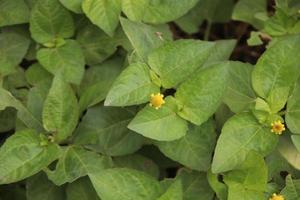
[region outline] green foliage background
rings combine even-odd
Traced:
[[[283,195],[285,200],[296,200],[300,198],[300,55],[300,0],[276,0],[275,4],[262,0],[131,0],[0,0],[0,200],[188,200],[268,200],[274,193]],[[212,26],[233,23],[232,20],[252,28],[247,41],[249,46],[259,46],[265,49],[258,59],[250,63],[240,59],[231,59],[241,42],[241,38],[229,37],[215,40],[212,36]],[[165,103],[159,110],[149,106],[150,94],[165,94]],[[284,121],[286,129],[281,136],[271,132],[271,123],[278,120]]]

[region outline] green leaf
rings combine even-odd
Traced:
[[[286,113],[285,117],[287,126],[292,133],[296,134],[300,134],[300,93],[300,81],[298,81],[292,93],[292,94],[288,100],[287,105]]]
[[[183,105],[182,109],[178,113],[181,117],[195,124],[200,125],[208,119],[217,109],[221,103],[222,97],[225,92],[228,76],[228,63],[223,62],[214,64],[208,68],[202,70],[198,70],[191,78],[184,82],[179,86],[175,95],[176,99]]]
[[[278,137],[270,131],[270,128],[264,126],[258,123],[258,122],[252,114],[248,113],[242,113],[234,116],[227,121],[223,127],[222,132],[217,142],[217,146],[216,147],[212,165],[212,173],[219,173],[231,170],[236,167],[244,161],[248,153],[252,150],[256,151],[264,156],[271,152],[277,144]]]
[[[79,116],[79,108],[76,97],[72,89],[69,84],[64,81],[60,76],[56,76],[53,80],[53,82],[46,99],[44,103],[42,116],[44,128],[54,136],[54,140],[58,142],[64,140],[68,137],[71,136],[77,124]]]
[[[251,199],[255,199],[264,200],[264,193],[267,187],[268,169],[263,158],[260,154],[253,152],[249,152],[244,162],[238,166],[232,171],[228,173],[224,176],[224,181],[228,186],[228,200],[244,199],[246,200]]]
[[[199,0],[193,0],[173,1],[173,0],[155,1],[147,0],[147,5],[142,20],[147,23],[160,24],[172,21],[182,16],[187,13],[190,9],[194,7],[198,1]],[[136,9],[134,9],[133,11],[134,13]]]
[[[115,58],[108,60],[101,64],[93,66],[87,69],[84,76],[83,80],[81,83],[79,90],[80,95],[80,99],[79,104],[81,112],[87,108],[92,106],[104,100],[108,93],[110,88],[117,77],[121,72],[121,67],[123,64],[123,59],[116,57]]]
[[[237,20],[238,20],[250,23],[250,24],[259,29],[263,28],[263,21],[259,20],[256,16],[258,14],[263,14],[267,16],[267,1],[265,0],[254,0],[250,1],[246,0],[240,0],[235,6],[232,16],[232,19]]]
[[[19,24],[27,23],[29,20],[30,12],[28,7],[25,3],[24,0],[0,0],[0,27],[5,26]]]
[[[8,91],[1,88],[0,89],[0,110],[3,110],[8,107],[13,107],[18,110],[18,118],[29,128],[36,129],[34,130],[42,131],[43,129],[41,122],[36,118],[33,115],[26,107],[9,92]]]
[[[141,155],[137,154],[133,154],[131,155],[118,157],[114,157],[113,160],[114,165],[119,168],[129,168],[145,172],[152,176],[156,178],[159,178],[159,174],[160,172],[158,166],[150,159]]]
[[[164,194],[158,198],[156,199],[159,200],[183,200],[183,189],[182,184],[180,179],[176,180],[170,185],[170,186]]]
[[[55,75],[59,73],[62,73],[64,79],[68,82],[73,83],[78,85],[81,81],[84,74],[84,67],[85,63],[83,53],[80,46],[76,41],[72,40],[67,40],[63,46],[52,48],[44,48],[40,49],[37,53],[37,59],[46,70]]]
[[[165,104],[161,108],[157,109],[148,105],[138,113],[128,126],[128,128],[144,136],[155,140],[162,141],[170,141],[178,139],[182,137],[186,134],[188,127],[186,121],[179,117],[176,113],[178,111],[178,107],[174,98],[170,96],[165,99]]]
[[[119,0],[83,0],[82,8],[87,17],[91,20],[91,22],[99,27],[107,34],[112,37],[119,23],[119,16],[121,13],[121,1]]]
[[[223,183],[223,179],[222,181],[219,180],[219,176],[221,176],[217,174],[213,174],[210,169],[207,173],[207,177],[209,184],[212,188],[216,194],[217,197],[221,200],[227,200],[228,192],[228,187]]]
[[[158,198],[162,192],[160,186],[159,182],[149,175],[142,172],[131,169],[121,168],[116,168],[112,169],[108,169],[98,173],[88,174],[99,196],[103,200],[120,200],[121,197],[124,200],[152,200]]]
[[[28,49],[30,44],[30,40],[28,37],[26,32],[21,29],[17,27],[8,27],[6,28],[2,28],[0,34],[0,72],[1,76],[4,76],[14,72],[17,65],[21,62],[25,55]],[[0,3],[0,9],[2,8],[1,4],[1,0]],[[1,18],[0,16],[0,20],[1,22]],[[1,14],[1,9],[0,12]]]
[[[296,55],[300,50],[300,36],[296,35],[294,36],[290,36],[284,37],[280,39],[269,47],[265,53],[260,57],[254,69],[252,76],[252,83],[254,89],[260,97],[265,98],[270,105],[272,112],[275,113],[283,108],[286,103],[289,93],[291,87],[296,81],[299,76],[300,59]]]
[[[255,103],[254,102],[256,97],[255,93],[252,88],[251,79],[251,75],[253,70],[253,66],[249,64],[240,62],[230,62],[229,73],[230,78],[229,78],[228,82],[228,86],[226,92],[224,96],[224,103],[229,107],[232,112],[238,113],[246,110],[250,108],[250,106]]]
[[[100,200],[90,181],[88,177],[85,177],[73,182],[74,183],[68,184],[68,185],[66,189],[67,199],[68,200]]]
[[[27,200],[39,200],[43,199],[50,200],[66,200],[64,188],[63,187],[59,187],[53,184],[47,177],[44,173],[40,173],[28,179],[26,183],[26,194]]]
[[[52,76],[49,72],[44,69],[39,63],[36,63],[32,65],[26,70],[25,74],[27,82],[32,85],[36,85],[40,82],[47,80],[51,80]]]
[[[135,63],[130,65],[124,70],[122,72],[115,81],[107,95],[104,105],[107,106],[127,106],[140,104],[148,102],[151,94],[159,92],[159,87],[152,82],[150,75],[150,70],[148,66],[144,63],[138,62],[140,63]]]
[[[214,43],[196,40],[178,40],[173,42],[169,42],[160,47],[156,49],[148,56],[148,60],[149,64],[153,71],[158,74],[162,82],[163,87],[168,88],[174,87],[178,84],[185,80],[195,72],[206,60],[214,45]]]
[[[122,0],[122,10],[129,19],[133,21],[140,21],[142,20],[144,15],[147,10],[147,5],[149,4],[149,0]]]
[[[186,135],[178,140],[165,142],[158,142],[156,143],[161,151],[168,157],[192,169],[202,171],[206,171],[209,169],[211,161],[212,153],[214,149],[216,137],[215,129],[214,124],[212,120],[211,120],[199,126],[193,125],[189,125],[189,129]]]
[[[103,105],[99,105],[88,109],[87,114],[83,118],[78,127],[76,131],[74,141],[78,144],[84,144],[88,147],[102,153],[106,155],[114,156],[118,156],[130,154],[138,150],[142,145],[144,141],[144,138],[128,129],[127,126],[134,116],[135,112],[133,108],[124,108],[104,107]]]
[[[50,144],[46,146],[41,146],[40,143],[41,143],[39,135],[35,131],[31,130],[24,130],[16,133],[5,141],[0,150],[0,184],[6,184],[16,182],[22,180],[35,174],[47,166],[52,162],[58,158],[60,151],[59,147],[54,144]]]
[[[164,44],[165,40],[171,38],[171,35],[167,25],[154,26],[148,25],[138,22],[133,22],[124,18],[121,17],[120,20],[122,27],[130,42],[139,57],[146,61],[150,52],[154,49]],[[161,34],[161,37],[159,37],[159,34]]]
[[[300,180],[298,179],[292,179],[292,177],[291,175],[287,175],[285,180],[286,184],[286,185],[282,191],[281,192],[281,193],[284,197],[287,200],[291,200],[298,199],[300,196]]]
[[[58,0],[38,0],[33,9],[31,13],[30,22],[30,29],[32,38],[37,42],[43,44],[50,42],[54,42],[56,39],[63,38],[69,38],[73,36],[74,32],[74,25],[72,17],[70,13],[62,6]]]
[[[59,0],[62,5],[68,9],[78,14],[81,14],[83,12],[82,9],[82,4],[83,0]]]
[[[295,168],[295,169],[300,170],[300,154],[288,135],[284,135],[286,136],[282,136],[279,142],[278,149],[278,150],[280,154],[289,164]],[[294,138],[293,139],[296,143],[297,139],[298,138]]]
[[[54,171],[47,170],[46,172],[50,180],[57,185],[61,185],[66,183],[70,183],[81,177],[85,176],[89,173],[99,172],[105,169],[110,167],[112,164],[110,159],[93,152],[86,150],[83,148],[74,146],[69,146],[60,157],[55,169]]]
[[[7,108],[1,111],[0,112],[0,132],[7,132],[11,130],[15,127],[16,119],[16,115],[17,113],[15,109],[10,107],[7,107]]]
[[[182,183],[183,189],[183,200],[212,200],[214,196],[214,192],[213,191],[210,187],[206,177],[206,174],[195,171],[189,170],[185,168],[181,168],[176,177],[176,179],[180,179]]]

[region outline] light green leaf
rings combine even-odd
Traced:
[[[214,46],[215,43],[196,40],[178,40],[173,42],[169,42],[160,47],[156,49],[148,56],[148,60],[149,64],[153,71],[158,74],[162,82],[163,87],[167,88],[171,88],[176,86],[183,81],[193,74],[206,60]]]
[[[35,131],[31,130],[24,130],[16,133],[5,141],[0,150],[0,184],[6,184],[16,182],[22,180],[35,174],[47,166],[52,162],[58,158],[60,151],[59,147],[54,144],[49,144],[46,146],[41,146],[40,142],[40,137]]]
[[[300,180],[298,179],[292,179],[292,177],[289,173],[288,177],[287,175],[285,181],[286,182],[286,186],[284,188],[281,192],[281,193],[284,197],[287,200],[291,200],[298,199],[300,196]]]
[[[129,19],[133,21],[140,21],[142,20],[144,15],[147,10],[147,5],[149,4],[149,0],[122,0],[122,10]]]
[[[280,39],[270,46],[267,50],[259,59],[254,69],[252,76],[252,83],[254,89],[260,97],[265,98],[270,105],[272,111],[275,113],[283,108],[286,103],[289,93],[291,87],[296,81],[299,76],[300,59],[296,55],[300,50],[300,38],[299,34],[294,36],[290,36],[284,37]]]
[[[80,46],[76,41],[72,40],[67,40],[63,46],[52,48],[44,48],[40,49],[37,53],[37,58],[40,63],[46,70],[55,75],[59,73],[63,73],[63,78],[67,81],[78,85],[81,81],[84,73],[84,64],[85,66],[84,56]]]
[[[26,194],[27,200],[64,200],[66,199],[65,194],[64,188],[63,187],[59,187],[55,185],[49,180],[45,174],[41,172],[41,173],[38,174],[28,179],[26,183]]]
[[[100,200],[90,181],[88,177],[84,177],[70,184],[69,183],[66,189],[67,199],[68,200]]]
[[[1,76],[4,76],[14,72],[17,65],[21,62],[25,55],[28,49],[30,44],[30,40],[28,37],[26,32],[16,27],[9,27],[1,29],[0,36],[0,72]],[[0,0],[0,14],[1,12],[1,2]],[[0,16],[0,20],[1,22],[1,18]]]
[[[119,23],[119,16],[121,12],[121,1],[119,0],[83,0],[82,8],[87,17],[91,20],[91,22],[99,27],[106,33],[110,36],[112,37]]]
[[[295,169],[300,170],[300,153],[292,142],[289,136],[287,135],[281,137],[279,142],[278,149],[279,152],[282,157],[291,165],[295,168]],[[292,139],[295,141],[294,143],[297,142],[297,138],[296,137]]]
[[[213,121],[209,119],[209,121],[205,123],[200,126],[192,125],[189,126],[189,129],[186,135],[178,140],[165,142],[158,142],[156,143],[161,151],[168,157],[192,169],[202,171],[206,171],[209,169],[211,161],[212,153],[214,149],[216,137],[215,129]]]
[[[68,137],[72,135],[72,133],[76,127],[79,116],[79,108],[75,94],[71,87],[68,83],[64,82],[60,76],[56,76],[53,80],[53,82],[46,99],[44,103],[42,116],[44,128],[54,136],[54,140],[58,142],[64,140]]]
[[[250,1],[246,0],[240,0],[235,6],[232,16],[232,19],[237,20],[238,20],[250,23],[250,24],[259,29],[263,28],[263,21],[262,21],[257,18],[256,17],[257,14],[265,14],[267,17],[267,1],[265,0],[254,0]]]
[[[25,3],[24,0],[0,0],[0,27],[5,26],[19,24],[27,23],[29,20],[30,12],[28,7]]]
[[[49,72],[44,69],[39,63],[36,63],[32,65],[26,70],[25,74],[27,82],[32,85],[36,85],[40,82],[44,81],[45,80],[51,80],[52,76]]]
[[[99,65],[93,66],[87,69],[85,73],[84,77],[79,88],[80,98],[79,104],[81,112],[87,108],[92,106],[104,100],[111,87],[113,83],[117,77],[121,72],[123,63],[123,59],[116,57],[112,58]]]
[[[127,126],[130,121],[134,117],[135,113],[134,108],[124,108],[104,107],[103,105],[99,105],[88,109],[87,114],[83,118],[78,127],[76,131],[74,141],[78,144],[83,144],[90,148],[94,150],[102,153],[106,155],[114,156],[118,156],[130,154],[138,150],[142,145],[144,141],[144,138],[128,129]]]
[[[175,95],[176,99],[183,105],[182,109],[178,113],[181,117],[195,124],[200,125],[208,119],[217,109],[221,103],[222,98],[226,88],[228,76],[228,63],[223,62],[221,63],[217,63],[207,68],[202,70],[198,70],[191,78],[184,82],[179,86]]]
[[[42,44],[50,42],[55,42],[56,39],[63,38],[70,38],[74,33],[74,25],[72,17],[70,13],[62,6],[58,0],[38,0],[33,9],[31,13],[30,22],[30,29],[32,37],[37,42]]]
[[[228,188],[224,182],[219,180],[219,175],[217,174],[213,174],[210,169],[207,173],[207,177],[209,185],[210,185],[216,194],[217,197],[221,200],[227,200],[228,192]]]
[[[288,100],[287,105],[286,113],[285,117],[287,126],[292,133],[296,134],[300,134],[300,93],[300,81],[297,82],[292,94]]]
[[[141,58],[145,61],[147,61],[148,54],[154,49],[160,46],[167,40],[171,38],[171,34],[169,30],[167,25],[154,26],[148,25],[138,22],[133,22],[127,19],[121,17],[120,20],[122,27],[124,31],[131,43],[131,44],[138,55]],[[159,36],[161,33],[161,37]]]
[[[107,95],[104,105],[107,106],[127,106],[140,104],[148,102],[151,94],[159,92],[159,87],[152,82],[150,75],[150,70],[148,66],[144,63],[138,62],[140,63],[135,63],[128,66],[119,76],[115,81],[112,87]]]
[[[112,168],[114,169],[109,169],[98,173],[88,174],[93,184],[95,189],[102,200],[121,200],[119,199],[126,200],[151,200],[155,199],[160,196],[161,192],[162,192],[160,186],[159,182],[149,175],[142,172],[131,169],[121,168]]]
[[[48,170],[46,172],[49,179],[57,185],[61,185],[66,183],[70,183],[81,177],[85,176],[89,173],[99,172],[103,170],[112,166],[110,159],[93,152],[84,149],[84,148],[73,146],[69,146],[64,152],[60,158],[56,166],[55,170],[52,171]]]
[[[187,122],[178,116],[176,113],[178,111],[178,107],[174,98],[170,96],[165,99],[165,104],[161,108],[157,109],[148,105],[138,113],[128,126],[128,128],[144,136],[155,140],[162,141],[170,141],[178,139],[182,137],[186,134],[188,128],[187,126]]]
[[[78,14],[82,13],[82,4],[83,0],[59,0],[62,5],[68,9]]]
[[[240,62],[230,62],[229,71],[229,75],[230,77],[228,81],[228,86],[226,92],[224,96],[224,102],[233,112],[238,113],[247,110],[251,106],[249,105],[254,104],[256,97],[255,93],[252,88],[251,79],[251,75],[253,70],[253,66],[249,64]]]
[[[116,167],[123,168],[128,168],[135,169],[140,171],[144,171],[144,172],[149,174],[156,178],[159,178],[159,174],[160,172],[158,166],[150,159],[141,155],[137,154],[133,154],[131,155],[118,157],[114,157],[113,160],[113,162]]]
[[[0,89],[0,110],[3,110],[8,107],[14,107],[17,111],[18,109],[18,118],[29,128],[36,129],[34,130],[42,131],[43,129],[41,122],[36,118],[33,115],[26,107],[9,92],[8,91],[1,88]]]
[[[234,116],[227,121],[223,127],[222,132],[218,140],[213,160],[212,167],[212,173],[219,173],[231,170],[236,167],[244,161],[248,153],[252,150],[259,152],[260,154],[264,156],[271,152],[277,144],[278,137],[270,131],[270,128],[264,126],[258,123],[256,119],[252,114],[248,113],[242,113]]]
[[[183,189],[182,184],[180,179],[176,180],[175,180],[166,191],[163,195],[156,199],[159,200],[183,200]]]

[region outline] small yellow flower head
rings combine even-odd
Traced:
[[[151,106],[155,108],[155,109],[159,109],[165,102],[163,98],[165,96],[162,94],[158,93],[156,94],[151,94],[150,105]]]
[[[272,123],[271,122],[272,129],[271,127],[271,132],[275,133],[276,134],[281,135],[284,130],[285,132],[285,125],[279,120],[277,121],[276,121]]]
[[[271,198],[268,199],[271,200],[284,200],[284,197],[283,196],[278,194],[278,195],[274,193]]]

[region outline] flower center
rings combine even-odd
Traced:
[[[151,94],[150,105],[151,107],[152,105],[155,109],[159,109],[165,102],[163,98],[165,96],[159,93],[156,94]]]

